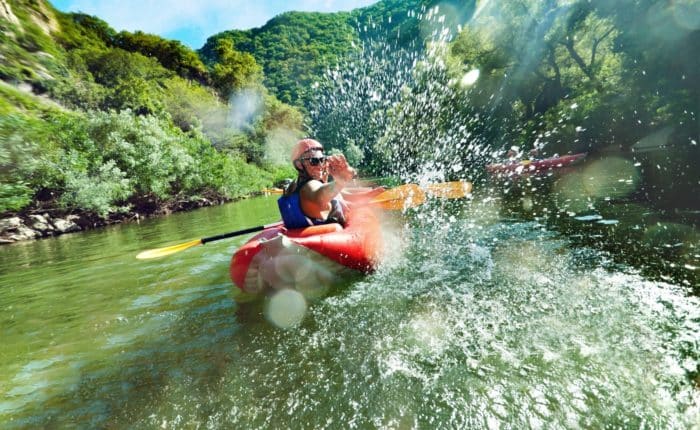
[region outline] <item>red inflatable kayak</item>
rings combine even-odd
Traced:
[[[256,294],[271,290],[290,288],[298,290],[308,298],[324,295],[332,285],[344,276],[354,273],[367,273],[374,270],[378,262],[383,245],[379,222],[374,212],[369,207],[359,207],[351,209],[345,229],[338,224],[331,224],[288,230],[282,226],[272,226],[252,238],[233,255],[230,267],[231,280],[245,293]]]
[[[499,164],[491,164],[486,166],[486,171],[493,175],[500,174],[508,175],[535,174],[547,173],[552,170],[572,165],[582,160],[586,157],[587,153],[579,153],[577,154],[567,155],[537,160],[525,160]]]

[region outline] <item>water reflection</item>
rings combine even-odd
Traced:
[[[637,163],[617,157],[605,157],[576,168],[559,171],[546,176],[527,176],[512,178],[506,182],[493,182],[491,191],[501,203],[500,210],[502,214],[522,219],[538,220],[557,230],[564,232],[578,244],[593,247],[608,252],[613,259],[629,264],[642,270],[644,274],[655,279],[678,283],[694,288],[695,294],[700,294],[700,277],[695,269],[700,261],[697,250],[700,246],[700,235],[697,230],[698,220],[690,210],[671,211],[654,208],[646,196],[649,185],[640,178]]]

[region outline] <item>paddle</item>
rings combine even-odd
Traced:
[[[388,190],[380,194],[371,200],[368,204],[387,210],[403,210],[424,204],[426,197],[426,192],[433,197],[452,199],[465,197],[472,191],[472,183],[464,181],[455,181],[450,182],[431,184],[421,187],[415,184],[406,184]]]
[[[472,190],[472,183],[464,181],[454,181],[452,182],[430,184],[424,187],[430,196],[452,199],[461,198],[467,196]]]
[[[421,187],[432,196],[446,198],[459,198],[464,197],[470,193],[472,189],[472,183],[464,181],[455,181],[451,182],[429,184],[423,187]],[[276,188],[262,190],[263,194],[282,194],[284,190]],[[385,196],[384,200],[390,200],[389,196]],[[413,190],[412,183],[407,185],[411,185],[411,189]]]
[[[405,184],[385,191],[370,200],[368,204],[387,210],[403,210],[420,205],[425,202],[426,198],[425,192],[417,184]],[[260,231],[267,228],[281,226],[283,222],[277,222],[271,224],[253,227],[241,230],[204,238],[166,247],[143,251],[136,256],[137,259],[151,259],[169,255],[210,242]],[[428,193],[436,197],[451,198],[458,198],[466,196],[471,190],[471,183],[467,182],[456,181],[444,183],[432,184],[425,187]]]
[[[370,200],[368,204],[387,210],[403,210],[420,205],[425,202],[426,196],[422,189],[417,184],[405,184],[385,191]]]
[[[425,195],[421,189],[415,184],[406,184],[383,192],[368,202],[371,205],[388,210],[401,210],[421,204],[425,201]],[[283,225],[282,221],[276,223],[253,227],[232,232],[204,238],[166,247],[143,251],[136,256],[137,259],[148,259],[157,258],[169,255],[197,246],[210,242],[264,230],[264,229]]]
[[[280,222],[254,227],[218,235],[203,238],[175,245],[143,251],[136,256],[137,259],[148,259],[157,258],[173,254],[187,249],[193,247],[205,244],[206,243],[237,236],[251,233],[263,230],[267,228],[280,226],[284,223]]]

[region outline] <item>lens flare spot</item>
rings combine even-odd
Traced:
[[[580,173],[573,173],[558,180],[554,189],[559,208],[576,212],[581,212],[593,209],[598,201],[615,199],[627,196],[637,190],[641,179],[639,171],[632,161],[617,157],[610,157],[593,162]]]
[[[477,69],[472,69],[472,70],[468,72],[464,75],[460,81],[461,86],[465,88],[474,85],[479,78],[481,72]]]
[[[271,323],[280,328],[285,329],[292,328],[300,324],[306,314],[307,306],[306,300],[300,292],[290,289],[282,289],[273,295],[268,302],[265,311],[265,316]]]
[[[673,12],[673,16],[678,25],[686,30],[693,31],[700,29],[700,4],[694,1],[689,0],[681,1],[672,3]]]
[[[616,157],[610,157],[593,163],[585,169],[584,174],[585,179],[584,186],[589,196],[596,198],[615,197],[623,197],[628,195],[636,190],[640,179],[640,175],[638,170],[634,165],[632,161]]]

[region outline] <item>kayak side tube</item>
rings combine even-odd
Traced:
[[[289,230],[279,226],[268,229],[253,237],[233,255],[230,268],[231,280],[243,291],[253,294],[259,294],[271,289],[293,288],[309,296],[323,295],[343,277],[355,272],[368,273],[373,271],[378,263],[382,245],[382,240],[376,216],[369,209],[354,209],[345,229],[338,224],[332,224]]]

